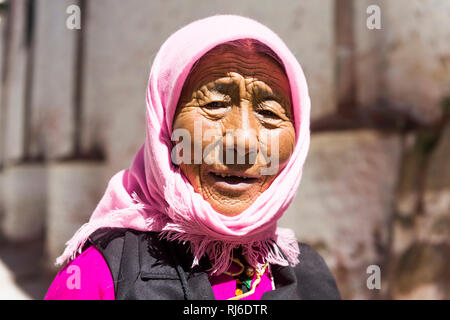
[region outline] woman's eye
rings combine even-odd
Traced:
[[[202,107],[205,107],[209,109],[225,108],[228,106],[223,102],[211,102],[207,104]]]
[[[275,113],[271,111],[266,109],[261,109],[263,110],[259,110],[258,113],[263,116],[266,117],[275,119],[279,119],[279,118]]]

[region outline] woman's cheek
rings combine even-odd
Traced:
[[[209,165],[220,162],[220,149],[222,145],[221,143],[217,143],[219,139],[222,139],[223,137],[221,125],[215,121],[212,121],[207,119],[202,122],[201,127],[202,134],[200,143],[202,152],[203,162]]]
[[[295,144],[295,130],[291,124],[289,127],[285,128],[282,132],[280,136],[280,141],[284,142],[280,148],[280,165],[284,166],[288,161],[292,155],[294,150]]]
[[[196,109],[192,108],[186,108],[180,112],[174,122],[174,129],[179,129],[184,130],[188,134],[188,138],[190,142],[190,158],[191,164],[198,163],[202,158],[204,146],[203,137],[206,128],[211,127],[207,123],[204,118]]]
[[[267,151],[267,155],[272,161],[276,161],[280,166],[280,169],[289,159],[293,152],[295,140],[295,131],[293,127],[288,126],[283,128],[271,130],[270,129],[265,133],[267,136],[265,140]]]
[[[295,130],[293,127],[289,127],[282,131],[281,138],[280,136],[280,141],[283,141],[283,145],[280,149],[282,150],[281,161],[279,162],[284,162],[288,161],[293,152],[295,144]]]

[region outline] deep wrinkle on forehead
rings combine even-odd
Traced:
[[[261,100],[271,99],[279,102],[280,103],[288,103],[288,101],[276,92],[264,82],[256,79],[251,78],[235,79],[240,76],[232,73],[228,73],[227,77],[220,78],[205,85],[198,89],[201,91],[217,92],[224,95],[234,92],[239,89],[242,80],[246,82],[242,85],[245,85],[248,92],[252,92],[253,96]]]
[[[219,94],[228,95],[237,89],[236,86],[239,86],[239,79],[229,75],[236,73],[244,77],[247,88],[251,86],[255,95],[258,99],[265,100],[272,99],[280,103],[286,110],[286,114],[290,116],[292,114],[291,105],[291,99],[289,81],[282,67],[272,58],[264,54],[249,52],[245,50],[228,50],[224,52],[215,48],[200,58],[191,71],[184,86],[180,101],[188,101],[199,96],[198,92],[210,93],[214,91]]]
[[[289,107],[290,103],[287,99],[276,92],[269,86],[262,81],[250,78],[244,78],[238,74],[230,72],[227,77],[219,78],[204,85],[197,90],[193,92],[191,98],[196,101],[202,101],[205,96],[212,100],[216,99],[221,100],[225,97],[229,97],[233,95],[237,92],[239,92],[239,99],[253,99],[259,102],[267,100],[273,100],[277,102],[282,106],[284,106],[283,110],[287,118],[291,116]],[[245,85],[245,89],[241,88]]]

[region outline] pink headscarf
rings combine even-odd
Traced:
[[[161,231],[161,235],[170,240],[189,241],[194,258],[193,266],[197,264],[203,255],[207,254],[213,263],[212,273],[221,273],[229,267],[233,248],[241,246],[249,263],[259,268],[266,261],[272,264],[293,265],[298,263],[299,248],[293,232],[289,229],[277,228],[276,223],[287,209],[294,197],[302,176],[302,168],[309,148],[310,136],[309,128],[310,102],[306,81],[299,63],[281,39],[272,31],[263,25],[251,19],[233,15],[217,15],[190,23],[170,36],[161,47],[152,65],[146,95],[147,107],[146,140],[135,156],[130,168],[116,173],[109,182],[105,193],[93,213],[88,223],[82,226],[68,242],[65,251],[55,262],[60,265],[76,256],[91,233],[101,227],[129,228],[144,231]],[[255,39],[266,45],[276,53],[283,63],[290,83],[296,141],[294,150],[286,166],[279,173],[268,189],[261,194],[250,207],[237,216],[229,217],[218,213],[200,194],[195,192],[192,185],[171,160],[172,140],[172,121],[183,85],[194,63],[207,52],[219,44],[243,38]]]

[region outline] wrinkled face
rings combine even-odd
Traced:
[[[251,205],[261,193],[265,191],[285,165],[293,151],[295,142],[295,132],[291,107],[289,82],[283,68],[272,58],[264,54],[251,52],[246,49],[219,46],[213,49],[201,58],[191,71],[184,85],[173,121],[173,131],[179,130],[190,135],[190,141],[185,135],[178,141],[172,137],[175,145],[183,142],[190,148],[180,148],[184,159],[176,163],[195,189],[218,212],[228,216],[238,215]]]

